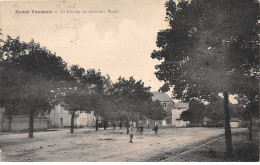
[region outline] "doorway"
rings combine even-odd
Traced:
[[[63,118],[60,118],[60,128],[63,128]]]

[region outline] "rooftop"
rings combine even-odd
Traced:
[[[156,92],[152,92],[153,96],[154,95],[152,99],[154,100],[158,100],[162,102],[172,102],[171,98],[167,95],[167,93]]]
[[[238,122],[239,120],[239,118],[232,118],[231,116],[230,121],[231,122]]]

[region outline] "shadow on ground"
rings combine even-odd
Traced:
[[[150,159],[149,161],[155,161],[178,162],[258,162],[259,160],[259,132],[254,132],[254,136],[253,140],[248,140],[248,133],[237,133],[232,136],[233,140],[234,157],[232,158],[226,158],[225,155],[225,139],[223,138],[221,139],[204,146],[198,148],[193,150],[190,150],[193,146],[186,148],[186,151],[189,150],[191,151],[187,152],[186,153],[184,148],[182,151],[169,152]],[[182,152],[185,152],[185,153],[182,154]],[[201,144],[197,144],[197,146],[199,145]]]

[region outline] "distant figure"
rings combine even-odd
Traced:
[[[133,143],[133,140],[132,142],[133,138],[134,130],[132,126],[131,126],[129,131],[130,139],[129,143]]]
[[[158,130],[158,126],[156,125],[154,128],[155,134],[157,134]]]
[[[142,135],[144,130],[144,129],[143,125],[140,125],[139,127],[139,131],[140,135]]]

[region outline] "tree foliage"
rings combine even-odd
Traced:
[[[120,77],[119,78],[117,82],[113,84],[113,87],[110,91],[110,96],[113,102],[117,109],[116,111],[117,113],[117,118],[121,121],[125,121],[128,129],[129,123],[129,121],[134,121],[138,122],[138,118],[141,119],[145,119],[143,118],[150,119],[159,120],[163,118],[165,116],[165,112],[162,107],[158,101],[153,101],[152,98],[152,94],[150,91],[150,87],[145,87],[143,82],[141,80],[137,81],[132,77],[128,79],[127,79]]]
[[[257,74],[257,67],[259,58],[257,26],[259,7],[253,0],[242,0],[238,2],[235,0],[202,0],[180,1],[177,6],[174,1],[172,0],[166,2],[166,19],[169,23],[170,28],[165,30],[161,30],[158,34],[156,43],[159,50],[154,50],[151,57],[163,61],[155,67],[157,70],[156,75],[158,79],[165,82],[161,89],[163,91],[168,91],[170,85],[174,85],[174,91],[178,98],[188,100],[192,98],[204,99],[210,101],[213,96],[223,93],[224,99],[226,147],[228,156],[232,156],[232,143],[230,126],[229,121],[228,95],[243,93],[248,83],[251,76]]]
[[[29,115],[30,119],[29,126],[29,138],[33,138],[33,119],[36,115],[48,113],[56,103],[56,97],[53,91],[61,81],[65,81],[69,74],[66,63],[60,58],[46,48],[41,46],[33,41],[27,43],[20,41],[19,37],[14,39],[7,35],[7,39],[2,41],[0,52],[1,61],[0,62],[0,75],[1,79],[0,88],[1,93],[0,100],[5,107],[8,115]]]
[[[166,118],[166,112],[163,108],[159,100],[155,100],[154,102],[153,100],[147,105],[147,109],[148,111],[146,116],[150,119],[155,120],[163,120],[164,118],[165,116]]]
[[[185,121],[190,121],[191,124],[202,124],[203,122],[204,117],[208,114],[207,113],[206,105],[205,105],[198,100],[193,99],[189,101],[189,109],[185,111],[183,111],[181,115],[181,119],[183,119]]]
[[[178,98],[187,99],[194,97],[202,98],[208,100],[211,94],[216,94],[220,92],[228,91],[232,93],[238,93],[241,85],[241,81],[236,81],[242,77],[244,77],[252,72],[257,70],[258,52],[258,40],[257,33],[258,5],[251,1],[243,0],[237,3],[233,0],[207,1],[192,0],[191,2],[183,1],[176,5],[173,0],[166,3],[166,20],[169,21],[170,28],[166,30],[162,30],[158,33],[157,42],[159,49],[152,52],[152,58],[164,61],[155,67],[157,70],[156,75],[159,80],[163,80],[165,83],[161,90],[164,91],[169,89],[169,85],[174,85],[174,92],[177,94]]]
[[[205,116],[206,117],[212,120],[212,122],[217,123],[221,123],[224,121],[225,117],[225,115],[223,109],[224,107],[223,102],[223,98],[219,96],[214,96],[214,100],[212,96],[212,100],[210,103],[206,105],[200,101],[195,99],[190,100],[189,103],[189,109],[186,111],[182,112],[181,117],[184,120],[192,122],[190,123],[193,124],[203,124],[203,120]],[[233,104],[229,102],[230,112],[230,117],[234,118],[238,118],[242,119],[244,110],[242,106],[238,104]]]
[[[86,70],[77,65],[72,65],[70,68],[70,74],[67,81],[64,83],[62,85],[57,91],[61,97],[61,99],[64,103],[65,108],[71,113],[71,133],[73,133],[75,113],[78,111],[81,112],[91,113],[92,111],[97,116],[95,117],[101,116],[105,112],[103,107],[106,102],[104,98],[104,85],[105,77],[101,75],[101,72],[91,69]]]
[[[117,103],[122,103],[126,105],[127,105],[128,108],[125,109],[126,112],[129,112],[129,114],[140,113],[140,115],[142,115],[144,111],[143,112],[143,107],[142,107],[146,101],[151,100],[152,93],[151,95],[150,91],[150,87],[145,87],[143,82],[141,80],[137,81],[132,77],[129,78],[129,80],[125,79],[126,78],[119,77],[118,82],[116,82],[113,86],[112,92],[112,96]]]

